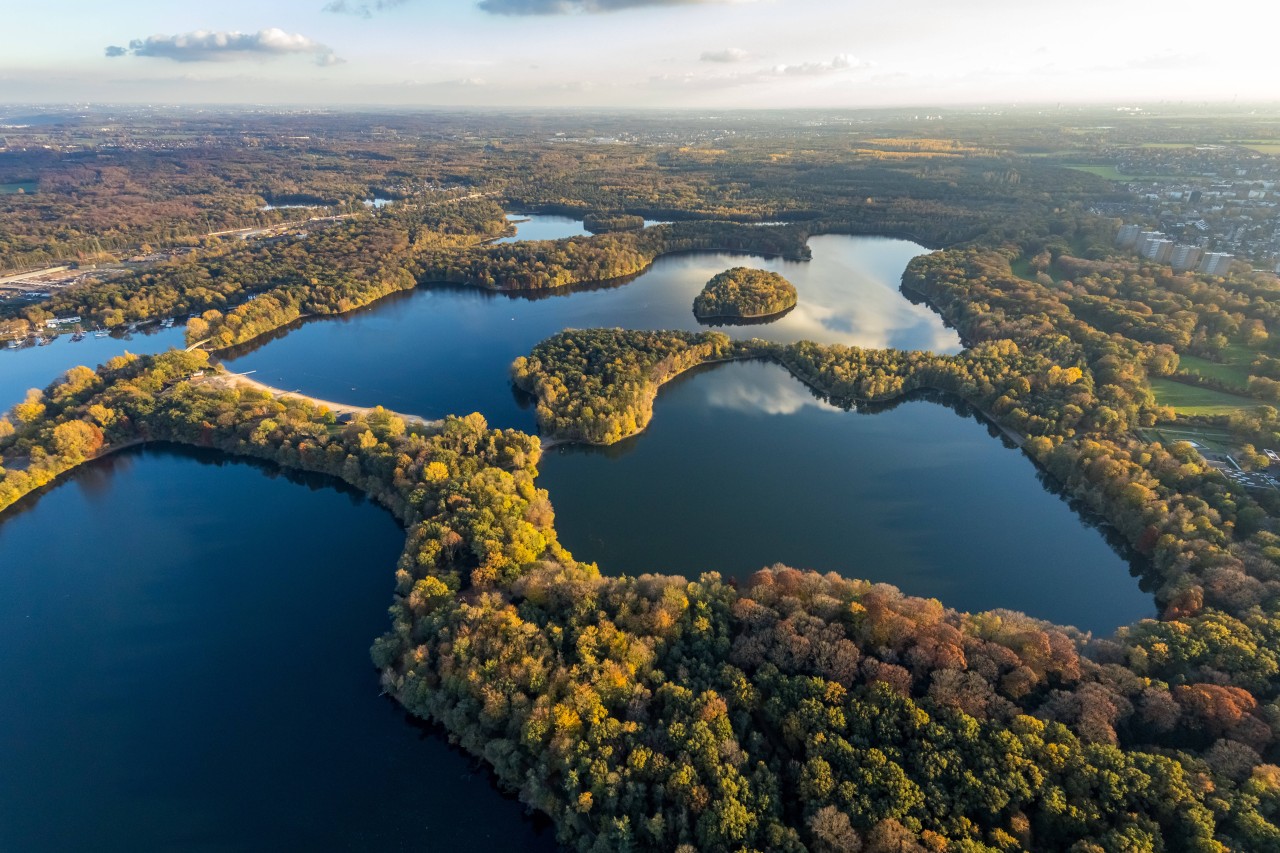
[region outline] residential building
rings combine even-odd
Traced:
[[[1179,244],[1174,247],[1170,260],[1171,265],[1175,271],[1182,272],[1195,268],[1201,259],[1203,252],[1201,248],[1189,245]]]
[[[1205,254],[1199,266],[1199,272],[1216,276],[1222,276],[1226,275],[1234,258],[1233,254],[1213,252]]]

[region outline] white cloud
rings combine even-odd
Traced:
[[[131,41],[127,48],[113,45],[106,48],[105,53],[108,57],[127,56],[165,58],[181,62],[200,62],[223,61],[248,58],[267,58],[310,53],[320,65],[334,65],[343,61],[334,54],[332,49],[301,34],[291,34],[278,28],[267,28],[254,33],[197,30],[189,33],[172,35],[157,35]]]
[[[739,48],[726,48],[726,49],[715,51],[706,51],[701,54],[700,61],[704,62],[723,63],[736,63],[745,61],[751,58],[751,54],[747,51]]]
[[[358,0],[332,0],[323,7],[322,11],[339,14],[349,14],[371,19],[374,13],[405,5],[410,0],[371,0],[371,2],[358,2]]]
[[[859,59],[849,54],[839,54],[830,61],[822,62],[810,62],[799,64],[781,64],[773,67],[772,73],[781,76],[806,76],[821,75],[844,71],[866,69],[874,67],[875,63],[868,60]]]
[[[716,3],[735,2],[735,0],[480,0],[478,8],[490,13],[504,15],[562,15],[604,13],[643,7],[661,7],[703,5]]]

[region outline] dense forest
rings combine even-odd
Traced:
[[[1009,611],[964,614],[879,584],[773,566],[738,586],[715,575],[612,577],[559,546],[550,499],[536,484],[541,441],[467,415],[427,429],[380,409],[345,423],[309,402],[231,385],[202,351],[115,359],[96,370],[77,367],[0,418],[0,511],[35,493],[75,466],[135,441],[178,441],[336,475],[385,505],[407,528],[388,631],[370,650],[388,692],[490,765],[505,786],[554,819],[562,843],[575,850],[782,851],[1280,851],[1280,492],[1247,489],[1211,467],[1190,443],[1151,439],[1149,429],[1186,420],[1152,391],[1159,381],[1242,394],[1259,405],[1201,421],[1248,443],[1245,464],[1268,464],[1257,448],[1280,444],[1280,287],[1275,277],[1236,265],[1223,277],[1177,272],[1113,248],[1116,221],[1095,213],[1114,193],[1107,181],[1054,166],[1052,154],[1098,145],[1104,129],[1048,129],[1041,118],[957,121],[933,139],[918,125],[779,122],[741,135],[673,117],[627,134],[607,118],[572,118],[581,134],[548,141],[544,119],[442,118],[409,131],[409,118],[389,116],[337,128],[328,118],[278,118],[250,141],[233,125],[191,123],[168,152],[92,146],[96,131],[69,125],[35,141],[51,147],[0,153],[0,182],[36,180],[36,192],[0,198],[0,267],[74,257],[87,260],[145,239],[172,244],[220,226],[282,217],[259,202],[325,204],[351,215],[303,236],[231,245],[206,240],[198,252],[2,314],[13,324],[76,314],[108,327],[189,314],[188,341],[222,349],[308,316],[350,310],[391,292],[444,280],[503,290],[540,290],[634,275],[663,253],[714,248],[806,258],[808,236],[827,233],[904,235],[941,249],[911,261],[902,288],[958,328],[967,348],[957,355],[733,339],[715,332],[569,330],[544,341],[512,366],[514,383],[533,394],[546,437],[610,444],[645,428],[661,384],[687,369],[730,359],[771,359],[835,404],[887,401],[927,389],[966,399],[1018,440],[1033,460],[1122,535],[1136,551],[1161,614],[1100,639]],[[497,245],[507,208],[600,216],[594,237]],[[369,212],[358,201],[378,191],[399,201]],[[647,215],[673,224],[632,230]]]
[[[758,318],[779,314],[795,306],[798,300],[795,286],[777,273],[743,267],[735,267],[713,277],[694,300],[693,307],[694,314],[701,319],[726,318]]]
[[[249,128],[237,115],[175,116],[147,112],[122,125],[119,120],[74,113],[30,128],[6,128],[8,147],[0,151],[0,184],[23,185],[23,193],[0,194],[0,271],[57,263],[106,261],[136,253],[142,247],[195,246],[208,234],[356,209],[367,199],[428,200],[453,190],[495,192],[518,210],[600,216],[608,231],[635,227],[635,217],[667,220],[828,221],[866,233],[903,234],[936,246],[976,237],[999,221],[1040,222],[1053,208],[1109,192],[1106,182],[1086,173],[1065,171],[1022,155],[1055,144],[1061,149],[1097,143],[1062,127],[1006,122],[1006,133],[996,142],[988,119],[954,125],[957,140],[920,140],[914,122],[886,115],[853,135],[844,121],[806,123],[801,129],[790,118],[737,117],[749,133],[710,131],[697,117],[619,118],[612,116],[481,117],[450,114],[257,115]],[[598,134],[619,137],[612,146],[587,141]],[[563,136],[548,140],[551,123]]]
[[[1006,611],[967,615],[881,585],[772,567],[738,590],[714,576],[610,578],[575,560],[557,544],[550,502],[535,485],[539,441],[518,433],[489,431],[479,417],[452,418],[430,431],[380,411],[345,424],[305,401],[217,383],[199,352],[118,358],[98,371],[77,369],[15,410],[3,437],[5,503],[103,450],[141,439],[185,442],[340,476],[389,508],[407,526],[406,547],[397,570],[393,628],[371,650],[388,688],[413,711],[440,721],[529,803],[555,817],[561,839],[574,849],[823,850],[1264,850],[1279,844],[1280,771],[1263,760],[1273,750],[1280,621],[1267,607],[1201,608],[1146,621],[1103,641]]]
[[[630,214],[590,213],[584,216],[583,223],[584,228],[594,234],[621,231],[639,230],[645,227],[644,217]]]
[[[110,329],[166,317],[193,315],[187,325],[187,342],[208,341],[214,350],[243,343],[304,316],[343,313],[399,290],[411,289],[419,284],[415,257],[429,250],[474,245],[502,235],[507,227],[501,208],[488,200],[457,200],[394,207],[344,220],[301,237],[222,246],[207,253],[184,255],[150,268],[105,282],[60,292],[41,305],[21,309],[21,318],[34,328],[50,316],[81,316],[85,322]]]

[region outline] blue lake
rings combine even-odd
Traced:
[[[275,386],[333,400],[387,407],[429,418],[479,411],[495,426],[534,430],[533,410],[512,390],[508,379],[511,362],[562,329],[600,327],[706,330],[692,314],[692,301],[709,278],[729,267],[747,265],[779,271],[797,286],[799,305],[778,321],[765,325],[719,327],[737,338],[763,337],[783,341],[812,340],[853,345],[958,352],[959,338],[929,307],[908,301],[898,289],[904,266],[924,249],[907,240],[826,236],[812,239],[813,260],[806,262],[711,252],[662,256],[649,270],[626,283],[533,294],[508,294],[455,286],[430,286],[388,298],[371,307],[339,317],[305,322],[224,357],[231,370],[255,372],[255,377]]]
[[[402,534],[387,514],[323,479],[294,478],[192,451],[149,449],[99,461],[0,520],[0,676],[8,688],[0,702],[0,849],[552,849],[554,844],[466,758],[380,697],[367,646],[383,631]],[[964,409],[918,399],[875,413],[836,411],[775,366],[739,364],[687,374],[662,391],[648,432],[613,448],[558,447],[543,458],[540,485],[550,490],[562,539],[579,559],[598,561],[606,572],[719,572],[739,578],[774,562],[884,581],[963,609],[1011,608],[1102,633],[1153,612],[1153,606],[1103,532],[1058,497],[1029,460]],[[781,272],[798,287],[798,308],[768,325],[723,327],[732,336],[958,352],[961,342],[933,311],[906,298],[898,288],[904,266],[924,249],[903,239],[814,237],[812,262],[708,252],[666,256],[631,281],[523,296],[452,286],[426,286],[341,317],[304,321],[225,356],[227,365],[278,387],[431,417],[480,411],[493,426],[536,429],[530,402],[509,384],[509,365],[538,342],[570,326],[705,330],[692,315],[692,299],[711,276],[743,264]],[[123,352],[155,352],[181,343],[181,329],[128,339],[96,338],[0,353],[0,408],[77,364],[95,365]],[[517,237],[558,236],[582,223],[537,216]]]
[[[84,467],[37,500],[29,499],[0,519],[0,740],[0,850],[555,850],[551,831],[526,819],[522,805],[499,794],[478,762],[449,747],[441,735],[415,725],[380,689],[367,647],[387,626],[386,610],[404,534],[389,514],[325,477],[282,476],[274,469],[187,449],[131,450]]]
[[[558,446],[542,461],[539,484],[551,493],[561,542],[579,559],[597,562],[609,573],[680,573],[692,578],[707,570],[742,579],[774,563],[890,583],[910,594],[931,597],[962,610],[1013,609],[1104,635],[1138,618],[1156,616],[1150,595],[1141,591],[1129,565],[1092,521],[1073,511],[1032,463],[960,401],[915,399],[893,406],[846,412],[819,399],[780,366],[755,362],[716,366],[686,374],[662,388],[647,432],[606,449]]]

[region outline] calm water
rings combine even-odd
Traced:
[[[589,236],[590,232],[583,227],[583,220],[565,216],[538,214],[513,214],[506,214],[507,220],[516,224],[517,234],[492,241],[497,244],[539,240],[554,240],[580,236]],[[663,220],[644,219],[645,227],[666,223]]]
[[[564,216],[533,214],[507,214],[507,220],[516,224],[516,235],[498,239],[493,242],[499,244],[538,240],[553,240],[591,234],[584,229],[582,220]]]
[[[404,536],[389,514],[325,478],[285,478],[265,468],[190,450],[149,448],[95,463],[0,523],[0,752],[0,850],[554,850],[551,832],[536,829],[516,802],[502,798],[473,761],[415,725],[381,692],[366,650],[385,628],[394,567]]]
[[[382,630],[402,534],[387,514],[322,480],[297,482],[193,452],[147,450],[90,466],[0,523],[0,675],[0,849],[108,849],[550,849],[553,845],[467,759],[410,723],[379,691],[366,649]],[[663,390],[649,432],[608,451],[562,447],[545,458],[540,484],[550,490],[565,545],[611,572],[749,573],[774,561],[885,581],[964,609],[1008,607],[1105,633],[1153,610],[1104,536],[1043,486],[1031,461],[993,438],[985,426],[942,405],[917,400],[874,415],[833,411],[777,367],[738,364],[692,374]],[[691,314],[692,298],[713,274],[743,264],[779,271],[798,286],[799,307],[772,324],[724,328],[729,335],[957,352],[960,340],[934,313],[905,299],[897,288],[904,266],[922,247],[901,240],[831,236],[812,239],[813,260],[806,263],[720,253],[670,255],[630,282],[526,297],[449,286],[420,288],[345,316],[301,323],[227,359],[229,366],[280,387],[432,417],[480,410],[494,426],[534,429],[532,408],[508,383],[510,362],[564,327],[702,328]],[[0,408],[77,364],[95,365],[124,351],[151,352],[181,344],[181,329],[126,341],[106,338],[0,353]],[[581,233],[581,222],[539,216],[519,237],[546,239]]]
[[[46,346],[33,346],[15,350],[5,349],[0,343],[0,412],[6,411],[14,404],[21,401],[29,388],[44,388],[72,367],[82,365],[95,368],[111,358],[127,352],[143,354],[165,351],[171,347],[183,345],[184,330],[180,327],[165,329],[154,328],[150,333],[139,332],[123,337],[96,337],[91,334],[78,342],[73,342],[70,335],[62,335]]]
[[[596,561],[609,573],[680,573],[691,577],[712,570],[741,579],[774,562],[891,583],[912,594],[938,598],[959,610],[1009,608],[1105,634],[1140,617],[1155,616],[1153,603],[1103,536],[1046,488],[1033,462],[1009,447],[970,413],[920,399],[873,414],[846,412],[821,401],[779,366],[755,362],[718,366],[681,377],[661,391],[648,431],[611,448],[559,447],[547,453],[538,484],[550,492],[561,542],[580,560]]]
[[[430,418],[479,410],[494,426],[535,429],[533,410],[512,391],[508,377],[511,362],[563,328],[611,327],[704,330],[692,313],[692,300],[712,275],[734,266],[753,265],[781,272],[798,287],[799,306],[773,324],[721,328],[735,338],[765,337],[786,342],[807,339],[872,347],[890,346],[953,353],[960,349],[959,337],[926,307],[905,300],[898,288],[905,263],[924,250],[915,243],[894,239],[827,236],[812,239],[813,261],[803,262],[721,253],[693,253],[662,257],[645,273],[625,284],[527,296],[448,286],[422,288],[338,318],[307,322],[278,339],[226,360],[231,370],[250,371],[267,383],[329,399],[390,408]]]

